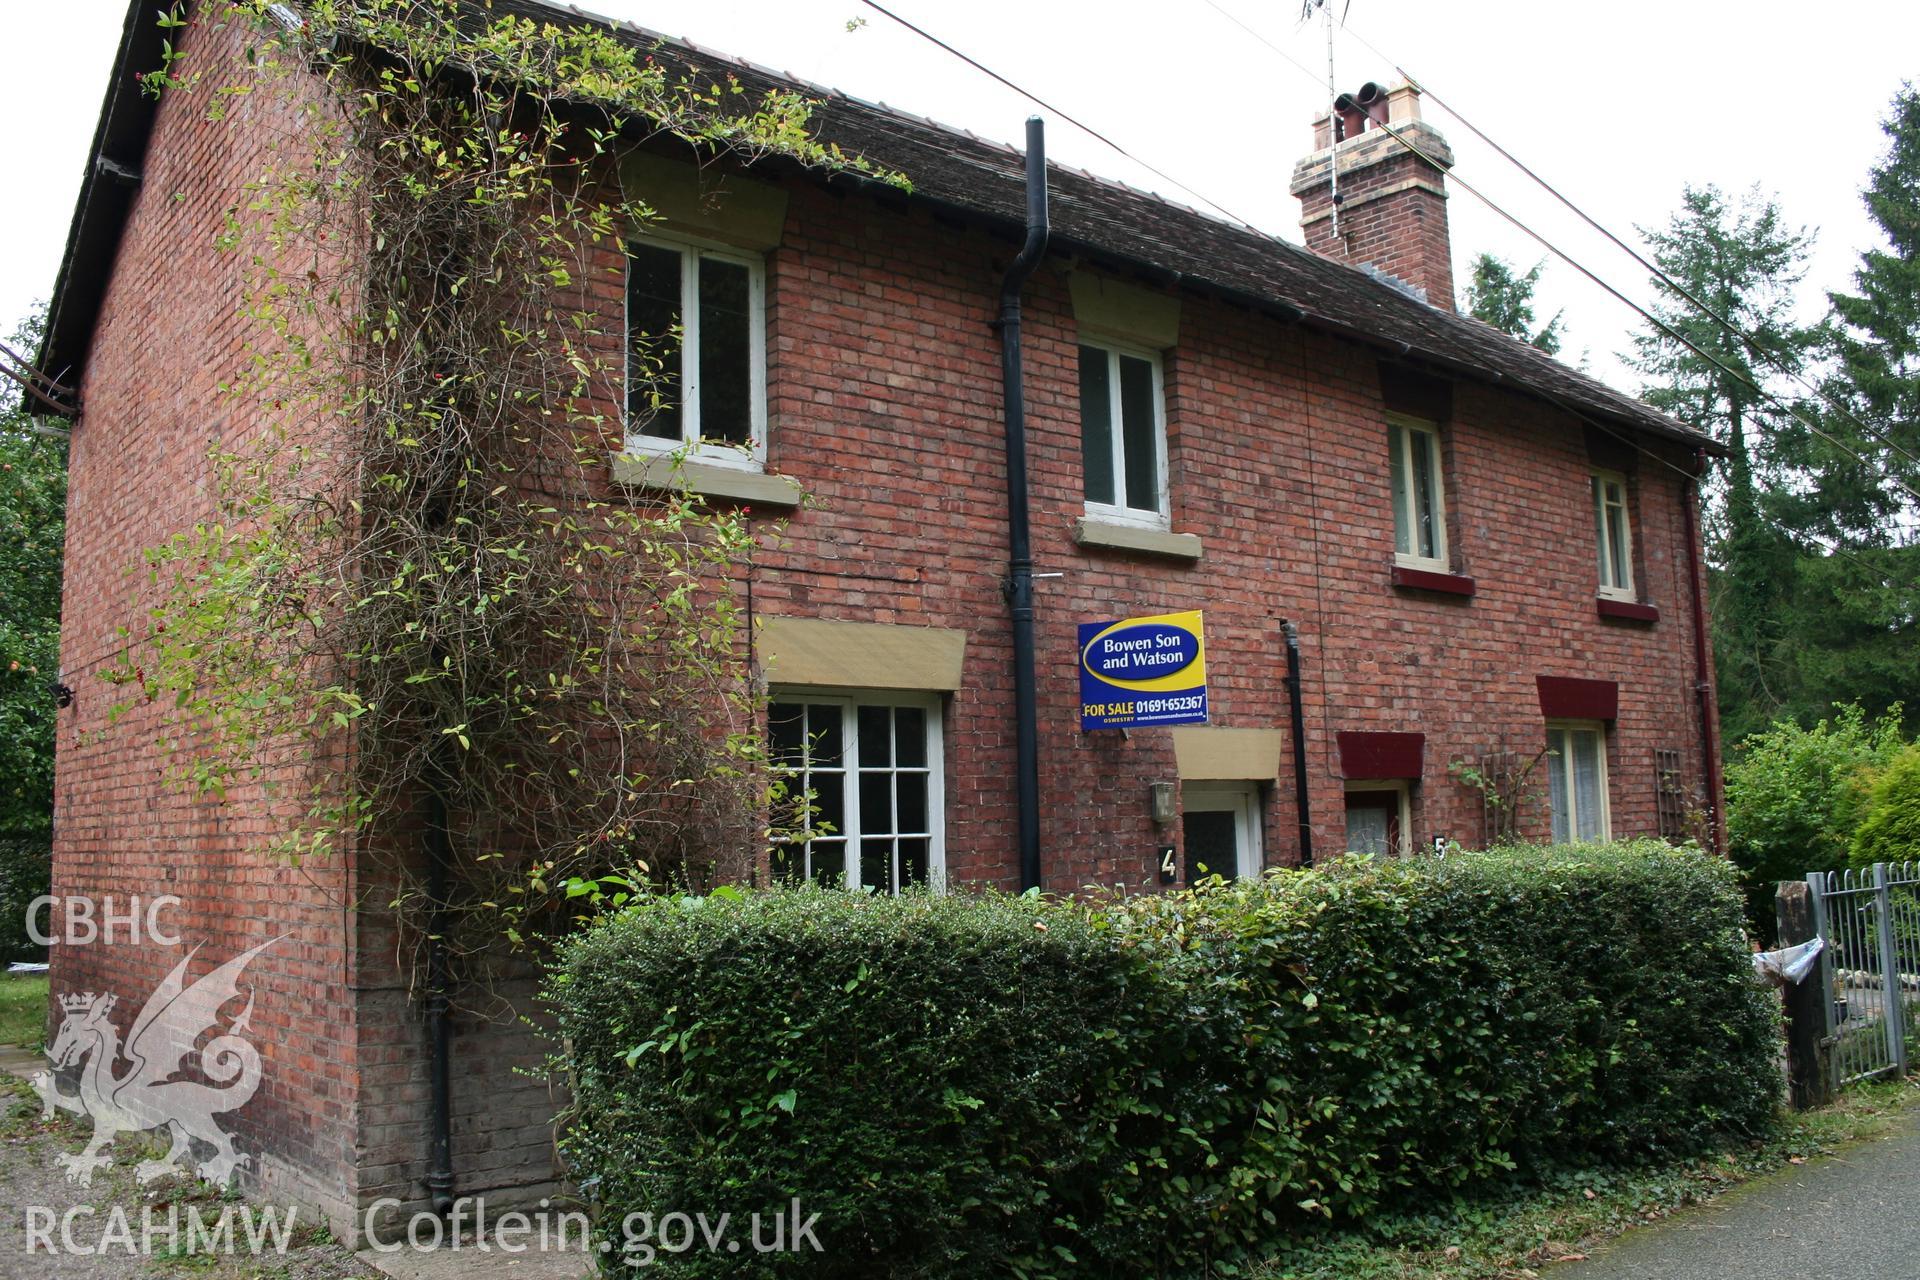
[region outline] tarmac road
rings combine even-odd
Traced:
[[[1920,1280],[1920,1117],[1912,1117],[1887,1137],[1762,1178],[1658,1224],[1635,1230],[1597,1250],[1591,1260],[1554,1266],[1548,1273],[1556,1280]]]

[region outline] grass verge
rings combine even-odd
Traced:
[[[10,1044],[28,1048],[39,1048],[44,1043],[49,981],[45,974],[29,975],[10,975],[0,972],[0,1044]]]
[[[1253,1274],[1261,1280],[1528,1280],[1556,1262],[1582,1258],[1598,1243],[1713,1197],[1737,1185],[1849,1144],[1881,1136],[1920,1107],[1920,1080],[1854,1086],[1835,1105],[1810,1113],[1787,1113],[1772,1137],[1697,1159],[1644,1168],[1565,1171],[1544,1184],[1491,1188],[1477,1196],[1427,1211],[1381,1214],[1364,1228],[1307,1235]]]

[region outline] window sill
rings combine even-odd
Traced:
[[[1658,622],[1660,616],[1657,606],[1609,598],[1603,596],[1596,599],[1597,614],[1600,618],[1647,624]]]
[[[1391,583],[1396,588],[1412,589],[1470,598],[1476,594],[1475,580],[1468,576],[1407,567],[1395,564],[1391,571]]]
[[[1155,555],[1192,562],[1203,558],[1203,541],[1197,535],[1158,530],[1082,516],[1075,521],[1074,538],[1079,546]]]
[[[614,484],[629,488],[691,492],[702,497],[791,511],[800,505],[804,494],[798,482],[786,476],[659,455],[615,453],[612,460],[612,477]]]

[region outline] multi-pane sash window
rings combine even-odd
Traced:
[[[775,878],[893,893],[910,884],[939,883],[944,871],[943,803],[940,710],[936,700],[873,701],[797,696],[776,700],[769,711],[771,749],[775,765],[784,774],[789,797],[783,825],[795,833],[774,846],[772,861]]]
[[[765,409],[764,269],[758,259],[687,245],[637,240],[627,245],[627,403],[629,444],[654,451],[713,446],[712,456],[741,458],[740,446],[763,457]]]
[[[1391,485],[1395,524],[1397,560],[1404,565],[1446,572],[1449,568],[1445,528],[1446,520],[1439,437],[1434,425],[1411,419],[1395,417],[1389,419]]]
[[[1547,771],[1554,842],[1605,840],[1611,837],[1606,765],[1605,729],[1596,724],[1557,724],[1548,726],[1548,755],[1544,763]]]
[[[1079,349],[1079,365],[1085,498],[1089,513],[1124,521],[1164,526],[1168,519],[1162,379],[1159,360],[1147,353],[1083,342]]]
[[[1633,599],[1631,531],[1626,487],[1623,478],[1605,473],[1595,473],[1591,479],[1596,526],[1600,594],[1614,598]]]

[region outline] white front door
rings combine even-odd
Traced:
[[[1257,877],[1261,868],[1260,796],[1255,783],[1189,783],[1182,786],[1182,830],[1187,885],[1215,875],[1228,879]]]

